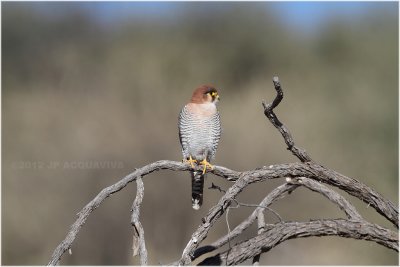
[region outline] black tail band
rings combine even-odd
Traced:
[[[205,175],[202,174],[202,172],[196,171],[192,173],[192,207],[197,210],[200,208],[203,202],[203,195],[204,181]]]

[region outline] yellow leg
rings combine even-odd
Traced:
[[[197,163],[197,160],[192,159],[191,155],[189,158],[190,159],[183,159],[184,164],[185,163],[189,163],[193,169],[195,167],[194,164],[195,163]]]
[[[204,165],[203,172],[204,175],[207,169],[208,166],[210,170],[213,170],[214,167],[205,159],[199,163],[202,165]]]

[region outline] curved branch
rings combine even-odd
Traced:
[[[181,259],[175,263],[179,265],[189,264],[194,258],[194,252],[198,246],[205,238],[214,222],[221,217],[232,201],[247,185],[269,179],[288,177],[306,177],[327,183],[338,187],[355,196],[374,207],[378,212],[386,217],[396,226],[398,225],[398,211],[391,202],[386,200],[370,188],[354,179],[349,178],[311,162],[306,163],[299,163],[276,165],[247,172],[243,172],[233,186],[229,188],[225,195],[221,198],[217,205],[211,208],[209,212],[190,240],[184,250]]]
[[[233,230],[223,237],[211,244],[198,248],[194,253],[193,259],[195,259],[206,253],[211,252],[221,247],[231,240],[239,235],[254,223],[254,222],[259,216],[260,212],[261,212],[275,201],[283,197],[294,190],[299,186],[304,186],[313,191],[320,193],[339,206],[346,214],[348,218],[357,221],[363,220],[360,214],[356,210],[347,200],[337,193],[329,188],[317,182],[307,178],[300,178],[292,179],[286,184],[281,185],[275,189],[269,194],[264,199],[248,218],[241,223]]]
[[[227,191],[231,194],[224,196],[217,205],[211,209],[207,216],[208,220],[203,219],[206,222],[211,220],[215,221],[224,211],[228,207],[228,203],[249,184],[270,179],[289,177],[306,177],[326,183],[338,187],[369,204],[394,224],[398,227],[398,211],[395,205],[370,188],[354,179],[349,178],[331,170],[325,168],[315,163],[310,162],[308,163],[298,163],[274,165],[267,168],[262,168],[241,173],[224,167],[214,166],[212,173],[228,180],[237,182]],[[136,180],[138,176],[143,177],[155,171],[166,169],[176,171],[187,171],[192,170],[189,165],[174,161],[162,160],[147,165],[134,171],[116,183],[104,189],[78,213],[78,218],[71,227],[66,237],[57,247],[52,255],[49,265],[57,265],[62,255],[68,250],[75,239],[77,234],[86,221],[91,212],[97,208],[106,198],[112,194],[121,190],[129,183]],[[208,231],[207,229],[204,236],[205,237]]]
[[[359,221],[363,220],[361,216],[357,211],[354,206],[350,204],[347,200],[336,192],[318,182],[302,177],[292,179],[286,184],[284,184],[276,188],[263,199],[263,200],[248,218],[243,221],[227,234],[211,244],[199,248],[195,250],[193,260],[205,254],[213,251],[221,247],[234,238],[238,236],[254,223],[255,220],[259,217],[259,213],[263,211],[267,207],[277,200],[282,198],[293,191],[299,186],[303,186],[311,190],[319,193],[323,195],[338,206],[342,210],[344,211],[348,218],[354,221]]]
[[[306,222],[290,222],[278,223],[272,228],[267,229],[264,233],[248,240],[238,244],[226,251],[205,259],[198,265],[236,265],[244,261],[257,255],[268,251],[279,244],[289,239],[316,236],[339,236],[349,238],[371,241],[375,242],[393,250],[398,251],[398,234],[383,228],[377,225],[366,222],[358,222],[342,219],[335,220],[321,220]]]
[[[173,263],[173,265],[186,265],[190,263],[194,258],[194,252],[202,241],[205,239],[209,231],[213,225],[223,214],[231,204],[232,200],[249,184],[250,176],[242,174],[239,178],[226,192],[220,199],[216,206],[212,207],[206,216],[202,220],[202,224],[200,224],[195,232],[193,233],[191,238],[185,248],[181,257],[177,262]]]
[[[274,165],[257,169],[251,171],[243,172],[242,176],[246,176],[250,177],[248,182],[253,183],[271,179],[288,177],[293,178],[300,177],[304,177],[323,182],[330,185],[337,187],[354,196],[371,206],[379,213],[389,220],[398,229],[398,208],[390,201],[386,199],[374,190],[355,179],[343,175],[335,171],[326,168],[313,162],[308,162],[306,163],[294,163]]]
[[[290,193],[298,187],[298,185],[290,184],[284,184],[279,186],[272,191],[262,200],[258,206],[252,213],[248,218],[243,221],[227,234],[211,244],[212,245],[207,245],[199,248],[195,250],[193,260],[197,258],[206,253],[211,252],[221,247],[227,243],[231,240],[238,236],[254,223],[258,216],[259,212],[262,212],[266,209],[264,208],[270,206],[274,202],[284,197],[289,193]]]
[[[358,212],[355,207],[342,196],[333,190],[317,182],[307,178],[303,178],[299,177],[301,178],[292,179],[289,183],[303,186],[313,191],[321,194],[337,205],[341,210],[345,212],[346,216],[350,219],[354,221],[359,221],[363,220],[362,216]]]
[[[143,177],[155,171],[166,169],[176,171],[187,171],[192,170],[190,166],[181,162],[162,160],[147,165],[138,169],[126,176],[116,183],[104,189],[91,201],[78,213],[78,219],[74,222],[65,238],[57,247],[53,253],[48,265],[56,265],[60,262],[61,257],[71,246],[79,231],[86,221],[91,212],[97,208],[104,200],[112,194],[119,191],[131,182],[136,180],[139,177]],[[229,179],[234,179],[238,177],[240,173],[223,167],[215,166],[213,173],[222,177]]]

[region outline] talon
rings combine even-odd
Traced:
[[[207,167],[211,170],[213,170],[214,167],[205,159],[199,163],[202,165],[204,165],[203,172],[203,174],[205,174],[207,169]]]
[[[208,165],[204,165],[203,171],[202,174],[205,174],[207,166]]]
[[[194,167],[195,169],[194,163],[198,163],[196,162],[198,161],[191,158],[193,157],[189,156],[189,159],[183,159],[184,164],[185,163],[189,163],[193,169]]]

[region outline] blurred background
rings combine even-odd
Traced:
[[[398,3],[348,2],[337,3],[299,2],[218,3],[96,2],[5,2],[2,6],[2,262],[7,265],[28,265],[47,264],[55,248],[64,238],[79,211],[103,188],[116,182],[136,168],[161,159],[182,160],[177,129],[177,116],[196,86],[206,83],[215,84],[221,95],[220,110],[224,132],[214,163],[240,171],[268,165],[298,161],[287,150],[281,135],[264,117],[261,103],[263,99],[270,101],[275,97],[272,76],[279,76],[286,96],[275,112],[291,131],[297,145],[306,149],[313,159],[325,166],[369,185],[397,205],[398,193]],[[205,214],[222,195],[218,191],[205,189],[204,205],[198,212],[191,209],[190,173],[159,171],[144,178],[145,193],[141,214],[150,264],[167,264],[177,259]],[[134,183],[109,198],[90,216],[72,246],[72,255],[64,254],[61,264],[78,265],[127,265],[140,263],[137,258],[132,258],[131,243],[130,209],[137,188]],[[398,254],[374,243],[334,237],[295,239],[284,243],[262,256],[261,265],[398,265]],[[271,207],[286,221],[344,217],[337,207],[317,194],[301,188]],[[239,196],[240,202],[257,204],[284,179],[252,185]],[[344,193],[368,220],[393,230],[391,225],[365,204]],[[221,218],[203,243],[207,245],[228,232],[225,218]],[[230,210],[229,222],[232,229],[252,212],[251,207]],[[225,189],[231,184],[213,175],[208,175],[205,188],[214,183]],[[254,236],[256,228],[252,227],[236,242]],[[273,214],[266,212],[267,223],[277,222]]]

